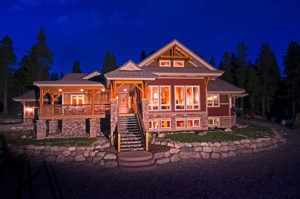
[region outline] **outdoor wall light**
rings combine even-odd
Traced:
[[[29,107],[27,107],[26,110],[26,112],[30,112],[29,113],[33,112],[33,108]]]
[[[128,89],[124,89],[124,92],[128,91],[126,90]]]
[[[81,92],[85,90],[84,89],[80,89]]]
[[[63,89],[58,89],[59,92],[63,91],[61,90]]]
[[[102,91],[103,92],[106,90],[103,88]]]

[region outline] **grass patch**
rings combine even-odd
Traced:
[[[40,145],[61,146],[87,146],[91,145],[95,140],[96,142],[96,138],[55,138],[51,139],[39,140],[32,139],[29,137],[33,135],[33,131],[19,131],[17,132],[0,132],[0,139],[4,139],[7,143],[10,143],[18,145],[30,145],[28,144],[36,145]],[[27,137],[25,138],[20,138],[25,135]]]
[[[235,128],[237,127],[232,128],[232,132],[226,132],[222,130],[218,130],[208,131],[206,136],[201,136],[197,134],[167,134],[164,138],[164,139],[168,139],[172,141],[185,142],[191,143],[192,142],[213,142],[232,141],[244,139],[251,138],[257,139],[255,138],[269,137],[274,135],[274,134],[270,128],[263,127],[251,125],[246,126],[248,127],[242,128]]]

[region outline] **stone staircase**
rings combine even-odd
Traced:
[[[145,149],[144,146],[143,139],[141,134],[136,116],[137,115],[132,114],[130,115],[119,116],[119,132],[121,132],[121,137],[120,150],[121,152],[132,151],[141,151]]]
[[[118,164],[121,170],[130,171],[143,171],[152,170],[156,168],[157,166],[153,157],[153,154],[149,152],[145,151],[136,151],[132,152],[122,152],[118,153]]]

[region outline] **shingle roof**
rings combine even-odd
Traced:
[[[203,73],[206,73],[213,74],[217,73],[222,74],[223,71],[217,70],[211,70],[201,67],[164,67],[154,66],[148,67],[150,66],[148,66],[142,67],[142,68],[153,73],[199,73],[200,76],[202,72]]]
[[[28,101],[39,100],[40,94],[39,90],[40,89],[36,88],[34,89],[33,89],[25,93],[24,94],[13,98],[14,101],[19,101],[23,100]],[[44,98],[44,100],[48,100],[48,96],[49,97],[47,94]]]
[[[214,80],[210,80],[208,83],[207,90],[209,92],[227,92],[244,93],[245,91],[246,90],[237,87],[225,81],[218,78]]]
[[[65,77],[64,75],[63,78],[60,80],[79,80],[83,78],[83,77],[87,75],[87,73],[66,73]]]
[[[148,79],[152,79],[154,80],[157,76],[149,71],[146,70],[137,66],[135,63],[130,60],[126,63],[122,65],[122,66],[115,70],[105,74],[104,76],[109,80],[110,79],[124,79],[128,80],[133,79],[141,79],[139,80]],[[136,66],[136,70],[131,68],[127,70],[121,69],[126,67],[129,65],[134,65],[135,68]]]

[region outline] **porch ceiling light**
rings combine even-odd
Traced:
[[[85,91],[83,90],[85,89],[80,89],[81,92]]]
[[[27,107],[26,110],[26,112],[33,112],[33,108],[29,107]]]
[[[63,91],[61,90],[63,89],[58,89],[59,92]]]
[[[124,92],[128,91],[126,90],[128,89],[124,89]]]
[[[102,91],[103,92],[106,90],[103,88]]]

